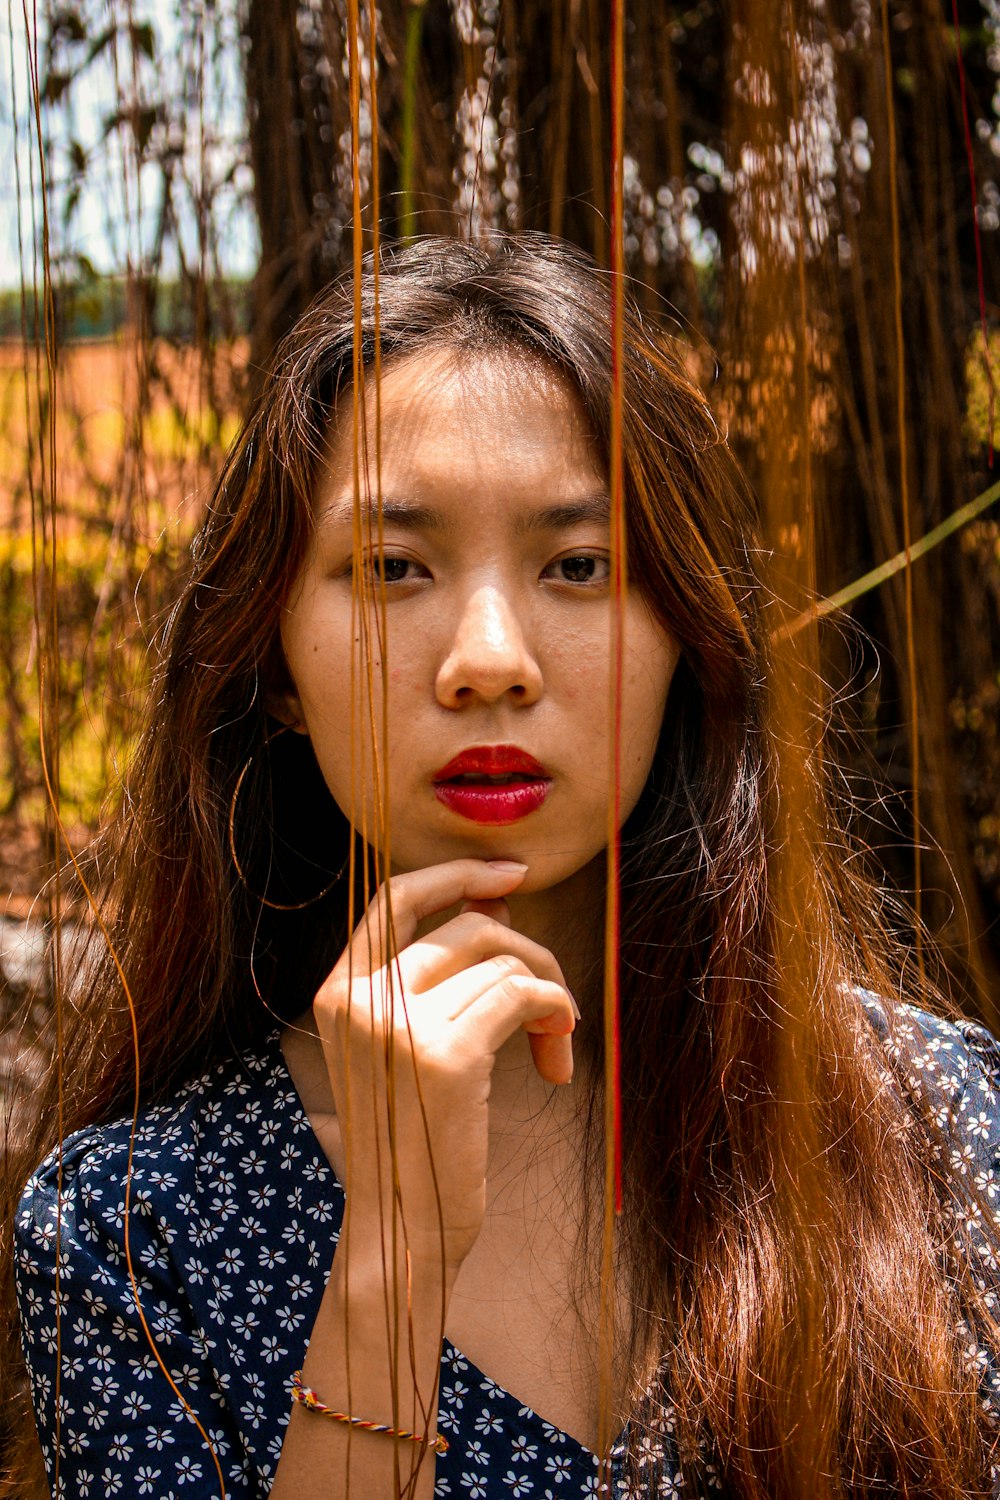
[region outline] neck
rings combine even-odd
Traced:
[[[583,1074],[584,1051],[600,1022],[602,1004],[605,894],[604,860],[596,860],[556,887],[507,899],[511,927],[552,952],[583,1016],[574,1035],[575,1080]],[[578,1115],[579,1084],[556,1090],[541,1080],[533,1065],[526,1034],[518,1030],[497,1055],[490,1095],[491,1134],[506,1135],[512,1144],[520,1137],[537,1139],[539,1129],[545,1134],[545,1123]]]
[[[586,1021],[596,1018],[600,1008],[604,945],[605,873],[603,860],[595,860],[557,887],[521,896],[516,893],[508,899],[511,927],[550,951],[556,959]]]

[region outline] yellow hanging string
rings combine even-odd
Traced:
[[[609,660],[609,786],[604,964],[604,1125],[605,1171],[599,1313],[599,1454],[607,1477],[610,1471],[609,1455],[614,1425],[615,1261],[616,1216],[622,1209],[621,1110],[619,995],[621,714],[622,702],[624,602],[627,585],[624,519],[624,469],[623,465],[625,269],[624,234],[624,0],[613,0],[611,16],[611,111],[612,133],[611,292],[612,379],[610,420],[611,578],[612,609]]]
[[[40,473],[38,489],[29,452],[28,475],[31,517],[33,626],[37,656],[39,752],[47,800],[47,839],[53,872],[46,891],[47,919],[51,941],[56,1064],[58,1157],[54,1279],[56,1324],[54,1482],[57,1492],[60,1478],[62,1325],[61,1273],[64,1106],[63,1046],[64,1042],[60,914],[59,843],[59,678],[57,572],[57,360],[54,297],[50,253],[49,187],[41,108],[37,20],[22,0],[32,117],[38,151],[42,263],[42,332],[44,347],[45,434],[39,444]],[[35,289],[36,374],[39,415],[42,407],[43,373],[36,354],[39,335],[37,293]]]

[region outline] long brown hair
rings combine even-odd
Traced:
[[[887,1068],[883,1045],[857,998],[862,986],[895,997],[908,971],[883,929],[871,888],[845,865],[845,845],[826,809],[818,770],[808,773],[817,836],[797,864],[808,1009],[792,1035],[783,1001],[781,879],[778,757],[770,721],[767,606],[755,503],[678,349],[628,308],[625,338],[625,497],[630,578],[682,646],[652,776],[622,835],[621,989],[625,1208],[618,1267],[637,1309],[626,1350],[636,1389],[631,1464],[641,1478],[646,1425],[672,1426],[690,1490],[754,1497],[891,1494],[949,1497],[987,1493],[989,1436],[959,1322],[981,1313],[948,1194],[938,1183],[930,1116]],[[347,937],[346,879],[337,880],[352,838],[302,736],[270,737],[264,690],[281,671],[279,616],[307,546],[315,481],[336,401],[351,394],[355,331],[354,288],[348,279],[323,295],[287,339],[227,461],[196,543],[192,573],[166,626],[149,719],[119,812],[95,859],[112,946],[135,998],[136,1042],[116,965],[102,948],[72,1001],[62,1061],[64,1131],[132,1111],[138,1057],[140,1103],[163,1099],[210,1059],[245,1046],[305,1006]],[[382,253],[377,316],[382,360],[432,347],[525,352],[555,365],[574,382],[606,460],[612,380],[607,279],[578,251],[543,237],[498,237],[484,247],[440,239]],[[377,303],[371,263],[360,281],[362,363],[375,359]],[[52,1108],[41,1108],[39,1130],[13,1173],[18,1183],[52,1141]],[[333,881],[328,896],[304,910],[278,911],[258,898],[290,904]],[[600,1097],[600,1056],[589,1073]]]

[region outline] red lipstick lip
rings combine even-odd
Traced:
[[[486,825],[502,825],[516,822],[538,810],[546,800],[552,788],[552,778],[536,759],[514,745],[471,747],[458,754],[433,776],[434,795],[449,810],[470,821]],[[497,777],[511,778],[501,782],[487,779]]]
[[[473,747],[463,750],[433,775],[432,780],[436,785],[456,777],[469,775],[492,776],[521,774],[528,779],[550,781],[549,773],[534,757],[518,747],[510,745]]]

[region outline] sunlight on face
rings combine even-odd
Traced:
[[[363,566],[384,581],[388,738],[378,749],[390,793],[392,868],[406,871],[462,856],[519,859],[530,866],[523,890],[552,888],[587,866],[606,847],[611,780],[610,675],[612,613],[607,481],[597,461],[584,411],[570,380],[542,362],[512,351],[465,355],[435,350],[388,363],[381,380],[381,492],[383,499],[383,558],[366,546]],[[271,698],[274,711],[309,735],[325,780],[340,808],[370,839],[376,824],[369,723],[381,734],[381,661],[374,651],[372,702],[352,603],[354,559],[353,438],[349,405],[332,434],[327,469],[317,492],[315,538],[288,601],[281,634],[292,689]],[[634,591],[626,599],[621,761],[621,817],[628,817],[647,779],[679,650]],[[368,493],[376,494],[374,392],[368,391]]]

